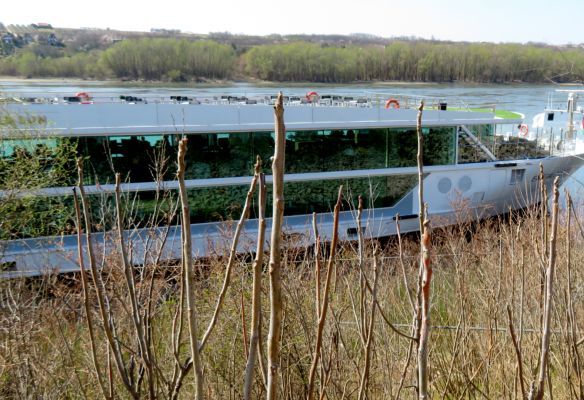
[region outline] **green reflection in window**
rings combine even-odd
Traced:
[[[454,164],[456,156],[455,147],[456,149],[456,133],[455,128],[449,127],[442,127],[440,128],[430,128],[428,133],[424,135],[424,165],[443,165]]]
[[[284,214],[287,216],[327,212],[332,212],[337,197],[339,185],[343,185],[344,209],[356,208],[359,194],[364,198],[364,208],[380,208],[393,206],[411,190],[417,183],[417,175],[398,175],[398,176],[326,180],[299,182],[286,182],[284,190],[285,208]],[[249,185],[188,189],[188,194],[192,223],[210,222],[228,220],[236,220],[240,218]],[[137,210],[136,214],[139,220],[146,220],[148,213],[154,209],[154,201],[152,192],[138,193]],[[272,185],[267,185],[267,196],[266,217],[272,217]],[[252,201],[249,218],[257,218],[257,194]],[[167,212],[172,202],[168,201],[160,207],[163,212]],[[172,201],[176,201],[174,196]]]
[[[285,215],[295,215],[328,212],[332,212],[337,198],[339,187],[343,184],[344,209],[356,208],[358,201],[358,196],[362,196],[365,208],[380,208],[393,206],[411,190],[417,182],[417,177],[413,175],[400,175],[398,176],[358,178],[318,181],[298,182],[290,182],[285,184],[284,192],[285,206]]]
[[[155,176],[173,180],[175,171],[170,171],[170,167],[174,164],[176,157],[176,144],[170,135],[146,135],[140,136],[79,137],[78,153],[86,159],[85,166],[86,184],[101,184],[114,182],[114,172],[120,172],[124,178],[132,182],[148,182],[153,181]]]
[[[286,173],[322,172],[403,167],[416,166],[417,138],[415,128],[380,128],[376,129],[351,129],[292,131],[286,132]],[[145,135],[124,137],[92,137],[80,139],[79,152],[89,158],[90,176],[95,176],[100,183],[113,181],[113,169],[128,177],[131,182],[151,181],[155,171],[162,171],[163,179],[174,179],[177,140],[181,135]],[[274,148],[274,132],[224,132],[186,135],[189,140],[186,158],[187,168],[186,179],[204,179],[243,176],[252,176],[256,156],[261,156],[263,169],[269,172]],[[456,131],[454,127],[424,128],[425,145],[424,158],[425,165],[446,165],[455,163]]]

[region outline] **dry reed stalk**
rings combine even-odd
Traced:
[[[163,250],[168,240],[170,229],[170,225],[176,215],[178,204],[178,202],[174,202],[170,212],[166,216],[166,225],[154,260],[152,264],[152,268],[148,286],[147,303],[145,309],[145,313],[143,317],[147,346],[151,349],[152,343],[152,324],[153,312],[152,308],[153,304],[153,295],[154,285],[157,274],[157,270],[160,266],[160,262],[163,254]],[[156,179],[157,186],[155,198],[155,208],[154,213],[156,214],[160,212],[160,197],[161,183],[164,178],[160,174],[161,168],[156,167],[157,174]],[[152,223],[151,226],[155,226]]]
[[[342,198],[342,186],[340,186],[338,194],[337,201],[334,208],[333,227],[333,234],[331,242],[331,246],[329,256],[327,263],[327,270],[323,295],[322,305],[320,309],[319,316],[315,349],[313,354],[308,383],[307,394],[307,400],[314,400],[314,382],[320,356],[323,334],[328,308],[331,280],[334,264],[334,259],[336,252],[338,237],[338,230],[339,216]]]
[[[83,232],[80,207],[76,189],[74,187],[73,194],[77,228],[77,239],[78,255],[80,270],[84,308],[86,316],[85,317],[90,341],[92,360],[94,368],[94,372],[96,376],[103,396],[107,399],[111,399],[107,391],[102,375],[97,354],[95,331],[89,297],[89,284],[87,278],[83,253],[82,237]]]
[[[558,201],[559,195],[558,187],[560,178],[556,177],[554,181],[553,188],[552,217],[551,232],[549,242],[549,257],[546,275],[543,322],[541,343],[539,369],[535,392],[530,393],[530,399],[540,400],[543,399],[548,370],[549,350],[551,331],[551,324],[554,274],[555,273],[556,253],[557,231],[559,207]]]
[[[241,312],[240,313],[241,317],[243,341],[244,348],[244,352],[246,359],[249,357],[248,336],[246,324],[245,300],[244,295],[244,280],[242,275],[242,288],[240,294],[240,308]]]
[[[375,313],[377,306],[378,273],[377,256],[377,249],[374,249],[373,258],[373,270],[374,274],[371,307],[367,334],[367,339],[365,349],[365,364],[359,389],[358,399],[362,400],[367,397],[368,385],[369,381],[371,358],[371,349],[374,335]]]
[[[317,216],[316,212],[313,212],[312,217],[312,223],[314,239],[315,274],[315,310],[316,320],[319,320],[320,316],[321,294],[321,279],[320,275],[321,271],[320,249],[321,245],[317,221]],[[326,382],[323,382],[323,378],[326,372],[322,365],[319,372],[321,378],[321,393],[323,393]]]
[[[419,195],[419,213],[421,244],[421,252],[419,274],[419,291],[418,295],[419,313],[418,369],[418,393],[420,399],[428,399],[428,390],[427,386],[428,382],[427,364],[428,352],[428,340],[430,328],[429,321],[430,292],[431,284],[432,270],[430,256],[429,252],[431,239],[429,229],[429,222],[427,218],[427,205],[424,201],[423,192],[423,149],[422,116],[424,103],[422,100],[418,108],[417,121],[417,139],[418,143],[417,158]]]
[[[190,212],[185,183],[185,169],[186,171],[185,158],[188,139],[184,138],[179,141],[177,180],[178,178],[180,200],[182,212],[182,230],[183,236],[182,261],[183,259],[185,293],[187,310],[187,318],[189,326],[189,336],[195,383],[195,399],[200,400],[204,399],[202,362],[201,362],[197,337],[197,315],[195,307],[195,297],[194,288],[192,287],[193,281],[192,271],[193,269],[192,240],[190,224]]]
[[[405,264],[404,260],[403,247],[402,237],[400,227],[400,217],[399,213],[396,213],[395,218],[396,229],[396,233],[398,241],[398,248],[399,262],[402,274],[402,277],[407,296],[411,309],[412,313],[414,314],[416,309],[413,301],[412,294],[409,287],[409,283],[405,269]]]
[[[420,331],[418,347],[418,363],[419,399],[428,399],[428,374],[427,370],[428,356],[428,341],[430,330],[430,326],[429,322],[430,318],[429,312],[431,288],[432,271],[430,255],[429,253],[430,249],[431,235],[429,226],[429,222],[426,215],[424,217],[424,231],[421,242],[421,263],[423,267],[421,306]],[[425,215],[427,212],[427,205],[426,210]]]
[[[403,249],[403,244],[401,234],[399,221],[400,217],[399,214],[395,214],[396,224],[396,233],[398,238],[398,242],[400,266],[402,271],[402,276],[410,305],[412,313],[413,320],[411,329],[412,335],[416,334],[417,309],[413,302],[412,295],[409,289],[409,285],[405,268]],[[406,360],[400,378],[400,380],[395,398],[400,399],[401,392],[404,386],[407,373],[411,360],[414,346],[418,340],[414,338],[412,339],[409,344]]]
[[[181,260],[181,272],[180,279],[181,283],[179,289],[179,303],[175,310],[175,314],[173,319],[171,335],[174,361],[174,366],[172,378],[170,383],[168,386],[171,400],[177,400],[183,380],[188,371],[189,366],[192,365],[192,360],[188,360],[184,366],[180,359],[180,350],[182,339],[184,316],[185,291],[184,278],[184,260]],[[181,243],[184,243],[184,233],[181,229]]]
[[[248,217],[251,204],[259,176],[260,158],[256,158],[255,173],[253,177],[248,191],[246,197],[243,209],[234,234],[231,245],[228,262],[226,267],[223,285],[216,303],[215,309],[211,320],[203,337],[199,346],[199,351],[203,351],[205,345],[215,326],[223,306],[225,297],[230,284],[231,274],[236,257],[238,244],[245,222]]]
[[[547,241],[548,219],[547,198],[547,189],[545,183],[545,176],[542,162],[539,166],[539,173],[538,177],[540,185],[541,217],[542,224],[541,231],[541,242],[542,250],[541,252],[544,256],[544,263],[547,258],[548,254]]]
[[[260,170],[259,156],[256,165],[256,173],[259,177],[258,182],[258,232],[256,253],[253,265],[251,328],[249,348],[249,353],[245,370],[244,389],[243,399],[248,400],[251,398],[251,392],[253,381],[255,362],[257,357],[261,357],[259,346],[260,341],[261,303],[261,279],[263,263],[265,236],[266,225],[265,218],[265,210],[267,197],[266,193],[265,176]]]
[[[363,207],[362,196],[358,195],[358,204],[356,220],[358,237],[358,258],[359,280],[359,293],[360,297],[359,306],[359,317],[357,320],[362,338],[363,346],[366,346],[367,329],[366,300],[366,292],[364,272],[364,236],[362,230],[362,220],[361,222]]]
[[[280,357],[280,344],[282,331],[281,327],[282,321],[281,256],[282,228],[284,209],[284,192],[285,145],[286,135],[284,121],[283,95],[280,91],[274,108],[275,118],[275,148],[272,165],[273,183],[273,205],[270,255],[269,268],[270,296],[270,321],[268,337],[268,369],[267,400],[274,400],[278,399],[278,381]]]
[[[544,307],[545,287],[545,266],[548,260],[548,230],[549,224],[547,198],[548,200],[547,188],[545,182],[545,177],[543,165],[541,162],[539,168],[539,175],[538,175],[540,187],[540,199],[541,203],[540,207],[541,213],[541,228],[540,233],[541,237],[540,270],[540,283],[539,287],[540,291],[539,295],[540,317],[540,329],[543,329],[543,320],[545,311]]]
[[[118,233],[118,240],[126,284],[131,305],[131,315],[136,338],[140,351],[139,355],[146,370],[148,377],[148,386],[150,399],[155,399],[153,364],[150,349],[147,345],[141,313],[139,309],[135,286],[135,281],[133,269],[129,259],[124,241],[123,231],[123,219],[121,201],[121,177],[119,173],[115,173],[115,196],[116,218]]]
[[[107,367],[108,371],[109,393],[109,398],[114,398],[114,384],[113,371],[111,351],[111,347],[108,346],[106,349],[107,349]]]
[[[420,235],[424,234],[424,203],[423,180],[423,144],[424,140],[422,130],[422,119],[424,104],[422,100],[418,108],[416,129],[417,133],[417,153],[416,157],[418,170],[418,177],[419,217],[419,227]]]
[[[517,365],[519,377],[520,386],[522,395],[521,399],[526,399],[526,392],[524,378],[523,368],[522,355],[519,342],[517,340],[513,324],[513,321],[511,308],[508,304],[507,306],[508,324],[509,332],[511,336],[517,360]]]
[[[566,188],[565,190],[566,206],[567,210],[566,231],[566,275],[567,309],[567,317],[569,328],[569,346],[571,349],[573,366],[578,377],[578,386],[580,398],[584,398],[584,387],[581,360],[576,340],[578,327],[577,326],[576,314],[574,308],[574,303],[572,293],[573,283],[572,271],[571,230],[571,219],[573,208],[573,204],[570,193]]]
[[[574,208],[573,209],[573,206],[571,210],[574,217],[574,219],[577,225],[580,232],[582,238],[584,239],[584,229],[578,217]],[[575,346],[577,347],[583,344],[584,344],[584,335],[582,338],[577,341],[576,342]]]
[[[418,204],[419,212],[418,216],[419,220],[419,233],[422,238],[424,231],[424,211],[423,188],[423,144],[422,121],[422,117],[424,102],[421,100],[418,110],[416,123],[417,141],[417,152],[416,156],[418,175]],[[414,330],[417,343],[417,350],[419,350],[419,342],[421,322],[422,294],[422,290],[424,270],[423,263],[420,261],[418,270],[416,296],[416,311],[414,315]],[[418,383],[418,391],[419,389],[419,381]]]
[[[315,294],[316,300],[315,304],[316,314],[316,318],[318,319],[320,315],[321,293],[320,271],[321,267],[320,260],[320,239],[317,222],[316,213],[314,212],[312,216],[312,221],[313,231],[315,243],[314,242],[315,250],[314,248],[315,266]]]
[[[83,162],[82,158],[77,158],[78,184],[85,222],[87,251],[90,265],[90,268],[98,302],[103,327],[109,346],[108,348],[112,355],[118,372],[126,389],[133,398],[139,398],[139,394],[134,388],[129,373],[124,364],[119,339],[115,334],[113,325],[114,317],[106,302],[106,296],[103,288],[103,284],[98,273],[93,247],[91,231],[92,227],[91,222],[91,214],[89,208],[89,203],[86,196],[83,184]],[[108,361],[110,389],[111,398],[113,396],[113,377],[111,373],[111,366]]]

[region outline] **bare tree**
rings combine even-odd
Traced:
[[[118,232],[118,240],[126,284],[131,305],[131,313],[136,339],[140,350],[139,355],[148,375],[148,386],[150,399],[155,399],[153,364],[150,350],[147,345],[142,315],[139,309],[139,302],[136,293],[134,273],[133,268],[130,262],[124,241],[123,218],[121,196],[121,178],[119,173],[115,174],[115,195],[116,217]]]
[[[558,187],[560,178],[556,177],[554,181],[553,188],[552,217],[551,231],[549,241],[549,252],[548,265],[546,271],[544,306],[544,313],[540,354],[539,369],[537,381],[535,388],[530,394],[529,398],[537,400],[543,399],[548,370],[550,340],[551,332],[551,325],[553,290],[556,256],[556,242],[559,207],[559,192]]]
[[[95,374],[104,398],[109,399],[110,397],[105,385],[100,366],[96,343],[95,330],[90,302],[89,285],[85,268],[85,263],[83,255],[82,237],[83,235],[82,219],[78,197],[76,189],[73,189],[73,195],[77,229],[77,240],[78,254],[82,287],[83,299],[85,314],[85,318],[87,325],[91,348],[92,360]]]
[[[418,147],[417,156],[419,195],[419,210],[421,245],[421,254],[420,258],[418,298],[419,304],[419,312],[418,316],[419,320],[418,355],[418,383],[419,399],[428,399],[428,373],[427,369],[428,359],[428,339],[430,331],[429,317],[430,297],[432,270],[429,251],[431,238],[429,225],[427,205],[424,201],[423,194],[423,145],[422,122],[422,116],[424,104],[422,100],[418,109],[417,122],[417,133]]]
[[[115,332],[114,325],[114,316],[110,308],[100,275],[97,269],[97,264],[93,248],[91,214],[88,201],[83,184],[83,162],[82,158],[77,158],[78,183],[85,224],[87,250],[90,267],[91,272],[99,307],[103,329],[109,346],[108,350],[113,357],[116,368],[125,388],[132,397],[136,399],[139,398],[139,392],[134,386],[129,372],[124,363],[120,341]],[[113,397],[113,378],[110,371],[109,381],[110,387],[110,393],[109,397]]]
[[[319,318],[317,326],[317,334],[315,350],[314,351],[309,376],[307,396],[308,400],[314,400],[314,383],[322,344],[324,328],[326,320],[328,308],[331,281],[338,238],[338,222],[342,198],[342,186],[340,186],[338,194],[337,201],[334,208],[333,235],[331,243],[331,247],[329,257],[327,264],[327,270],[323,295],[322,304],[320,307]]]
[[[265,178],[264,174],[260,172],[260,167],[261,163],[258,156],[255,173],[259,176],[258,185],[258,230],[256,254],[253,264],[252,303],[251,328],[249,351],[245,372],[244,391],[244,400],[250,400],[256,358],[261,356],[259,349],[261,309],[261,278],[263,262],[266,222],[265,221],[266,191]]]
[[[178,170],[177,175],[179,186],[180,201],[182,210],[182,229],[183,243],[182,256],[183,276],[185,288],[187,311],[187,316],[189,327],[189,335],[195,382],[196,387],[195,396],[195,400],[201,400],[204,398],[203,387],[203,374],[197,337],[197,314],[195,308],[195,297],[193,285],[193,278],[192,274],[193,270],[192,242],[190,224],[190,212],[185,183],[185,169],[186,171],[185,159],[188,139],[184,138],[179,141],[178,162]]]
[[[270,294],[270,323],[268,337],[268,379],[267,396],[268,400],[274,400],[278,398],[277,391],[277,383],[279,371],[280,356],[279,354],[281,330],[282,310],[281,269],[281,239],[284,208],[284,196],[283,192],[285,160],[285,134],[283,97],[280,91],[274,108],[275,114],[275,150],[272,164],[273,184],[273,203],[271,240],[269,270]]]

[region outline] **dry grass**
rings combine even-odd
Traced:
[[[509,305],[522,359],[526,389],[536,379],[541,334],[543,269],[547,265],[541,241],[542,220],[534,214],[504,222],[493,221],[473,227],[466,226],[434,231],[432,256],[434,269],[431,310],[433,328],[429,342],[429,391],[433,398],[522,398],[518,370],[506,309]],[[0,398],[102,398],[93,366],[79,277],[1,281],[0,336]],[[353,243],[340,244],[331,281],[329,316],[323,332],[321,359],[315,386],[316,396],[334,399],[357,398],[365,359],[365,345],[360,329],[369,309],[361,311],[358,253]],[[574,345],[584,334],[578,327],[583,324],[584,240],[576,223],[567,232],[565,214],[558,230],[558,246],[548,388],[557,399],[582,398],[581,348]],[[283,308],[279,389],[282,399],[305,398],[318,322],[315,301],[315,263],[313,250],[285,248],[282,268]],[[205,378],[205,399],[241,399],[247,357],[242,315],[249,333],[253,273],[249,258],[242,255],[235,265],[222,312],[201,356]],[[172,328],[175,312],[180,300],[177,271],[147,265],[143,279],[136,282],[139,301],[147,303],[150,274],[156,273],[153,282],[151,335],[157,370],[157,398],[167,398],[164,381],[170,379],[175,363]],[[377,298],[386,317],[402,332],[410,334],[412,314],[407,291],[415,291],[419,258],[417,239],[404,237],[403,256],[409,288],[405,289],[396,239],[381,243],[378,258]],[[367,399],[383,399],[396,397],[411,341],[395,333],[382,318],[377,318],[373,331]],[[112,253],[107,261],[103,276],[128,370],[139,367],[131,313],[118,255]],[[196,264],[195,288],[200,336],[213,314],[214,303],[221,290],[224,277],[225,259],[215,259]],[[262,302],[262,335],[264,364],[269,312],[267,275],[264,271]],[[407,368],[400,398],[417,398],[415,364]],[[363,271],[370,280],[373,276],[372,241],[366,241]],[[266,397],[260,364],[257,368],[251,398]],[[107,343],[102,335],[96,338],[100,365],[108,365]],[[192,374],[187,374],[179,398],[191,398],[195,389]],[[189,356],[188,334],[181,337],[180,360]],[[115,397],[126,397],[123,385],[114,372]],[[95,321],[99,321],[97,302],[91,297]],[[567,235],[571,238],[570,263],[568,263]],[[140,394],[146,397],[145,385]]]

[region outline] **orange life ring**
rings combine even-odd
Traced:
[[[526,137],[528,135],[529,131],[529,129],[527,125],[525,124],[521,124],[519,127],[519,133],[522,137]]]
[[[399,101],[395,99],[388,99],[385,105],[386,110],[387,109],[392,108],[399,109],[400,107]]]
[[[308,102],[312,102],[318,100],[319,98],[319,96],[317,92],[313,91],[306,93],[306,100],[307,98]]]

